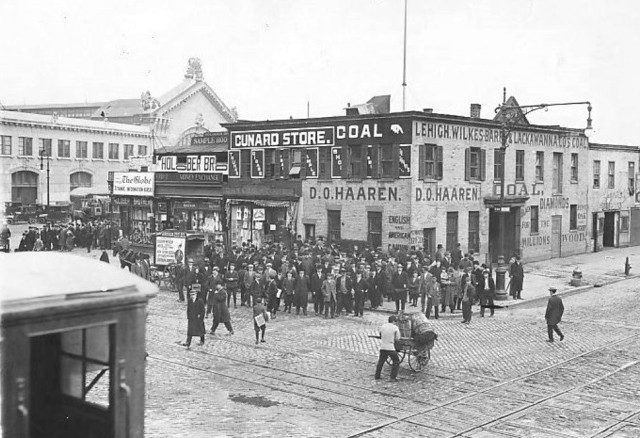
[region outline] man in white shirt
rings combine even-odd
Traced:
[[[398,318],[394,315],[390,315],[388,321],[389,322],[382,325],[379,331],[381,341],[380,344],[380,352],[375,375],[375,379],[379,381],[382,368],[388,356],[392,358],[393,363],[391,373],[391,381],[397,381],[397,376],[399,369],[400,360],[395,348],[395,341],[400,338],[400,332],[398,327],[394,323]]]

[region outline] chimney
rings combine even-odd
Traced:
[[[425,108],[424,107],[423,112],[427,114],[432,114],[433,112],[433,108]]]
[[[472,103],[470,106],[470,117],[473,118],[480,118],[481,114],[481,105]]]

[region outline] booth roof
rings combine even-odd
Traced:
[[[3,280],[0,295],[0,302],[5,304],[38,298],[66,296],[70,295],[113,292],[134,286],[140,292],[148,296],[154,296],[158,290],[156,285],[126,271],[106,263],[76,255],[53,252],[20,252],[10,254],[0,253],[0,276]]]

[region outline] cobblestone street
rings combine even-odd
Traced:
[[[147,436],[325,436],[508,437],[557,436],[629,437],[640,435],[640,349],[637,293],[633,280],[593,289],[564,298],[566,311],[561,327],[567,337],[565,341],[547,344],[543,303],[534,303],[500,311],[492,318],[480,318],[476,309],[471,326],[461,325],[459,312],[431,322],[439,337],[426,371],[414,374],[403,361],[398,384],[387,381],[389,370],[385,365],[381,382],[373,379],[379,341],[368,337],[388,316],[382,313],[368,314],[363,318],[344,317],[332,320],[279,313],[277,318],[268,324],[266,344],[255,345],[251,317],[247,308],[231,309],[235,335],[229,336],[222,326],[213,337],[208,334],[205,346],[187,350],[175,342],[184,340],[186,325],[184,303],[178,303],[175,296],[165,291],[151,302],[148,324],[146,431]]]

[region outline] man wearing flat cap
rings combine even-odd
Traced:
[[[547,342],[554,342],[554,332],[558,334],[561,342],[564,338],[564,336],[558,327],[558,324],[561,320],[564,310],[562,299],[556,295],[557,288],[553,287],[549,288],[550,295],[545,315],[548,332],[548,338]]]

